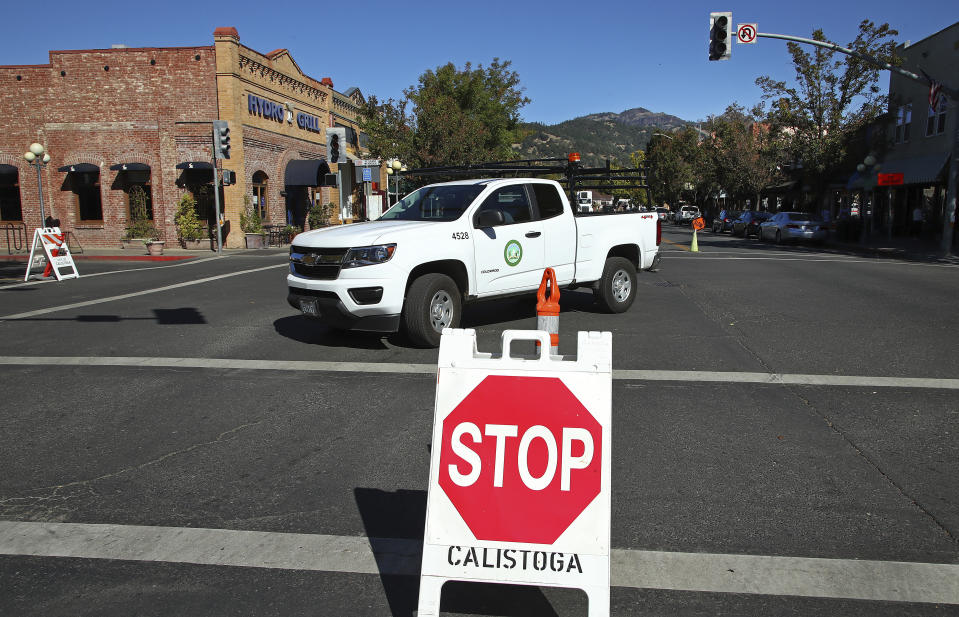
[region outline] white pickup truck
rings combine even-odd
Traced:
[[[403,329],[413,344],[437,347],[443,327],[458,328],[464,302],[537,291],[546,267],[553,267],[561,288],[589,287],[605,310],[618,313],[629,309],[636,295],[636,271],[653,269],[660,258],[661,223],[654,212],[575,216],[559,184],[551,180],[513,178],[458,181],[425,186],[406,196],[375,221],[314,230],[297,235],[291,245],[288,302],[295,308],[336,328],[390,333]]]

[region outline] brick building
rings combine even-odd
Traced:
[[[180,197],[188,191],[196,197],[199,216],[213,228],[212,119],[228,120],[231,128],[231,158],[221,165],[236,172],[237,184],[221,188],[227,247],[244,246],[238,218],[246,205],[260,209],[265,224],[303,226],[311,204],[332,202],[339,206],[333,222],[357,219],[365,210],[365,198],[376,190],[385,170],[374,169],[365,187],[359,169],[350,164],[326,165],[326,128],[342,125],[348,135],[346,152],[352,162],[360,152],[356,116],[363,99],[357,88],[338,94],[329,79],[316,80],[304,74],[285,48],[264,54],[243,46],[235,28],[217,28],[210,46],[163,48],[122,48],[50,52],[48,65],[0,66],[0,82],[5,84],[0,101],[0,224],[24,224],[28,230],[41,224],[36,171],[25,162],[22,155],[33,141],[44,145],[52,160],[42,171],[45,209],[84,246],[117,247],[130,223],[130,194],[144,190],[148,213],[166,241],[176,241],[174,217]],[[338,186],[326,186],[330,173],[339,174]]]

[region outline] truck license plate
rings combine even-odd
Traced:
[[[311,300],[300,300],[300,307],[302,312],[307,315],[315,317],[319,317],[319,313],[316,300],[309,299]]]

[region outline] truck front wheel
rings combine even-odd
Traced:
[[[430,347],[438,347],[443,328],[458,328],[462,310],[462,302],[460,293],[456,284],[450,277],[437,273],[429,273],[421,276],[414,280],[408,291],[402,314],[402,320],[407,337],[417,346]]]
[[[614,313],[622,313],[629,309],[635,299],[636,291],[636,270],[632,262],[622,257],[609,257],[606,262],[603,273],[598,286],[594,292],[594,296],[607,311]]]

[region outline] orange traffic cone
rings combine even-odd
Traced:
[[[558,332],[560,308],[559,302],[560,294],[555,273],[552,268],[546,268],[537,293],[537,330],[544,331],[550,334],[550,355],[558,355]],[[538,352],[540,344],[537,340],[536,346]]]

